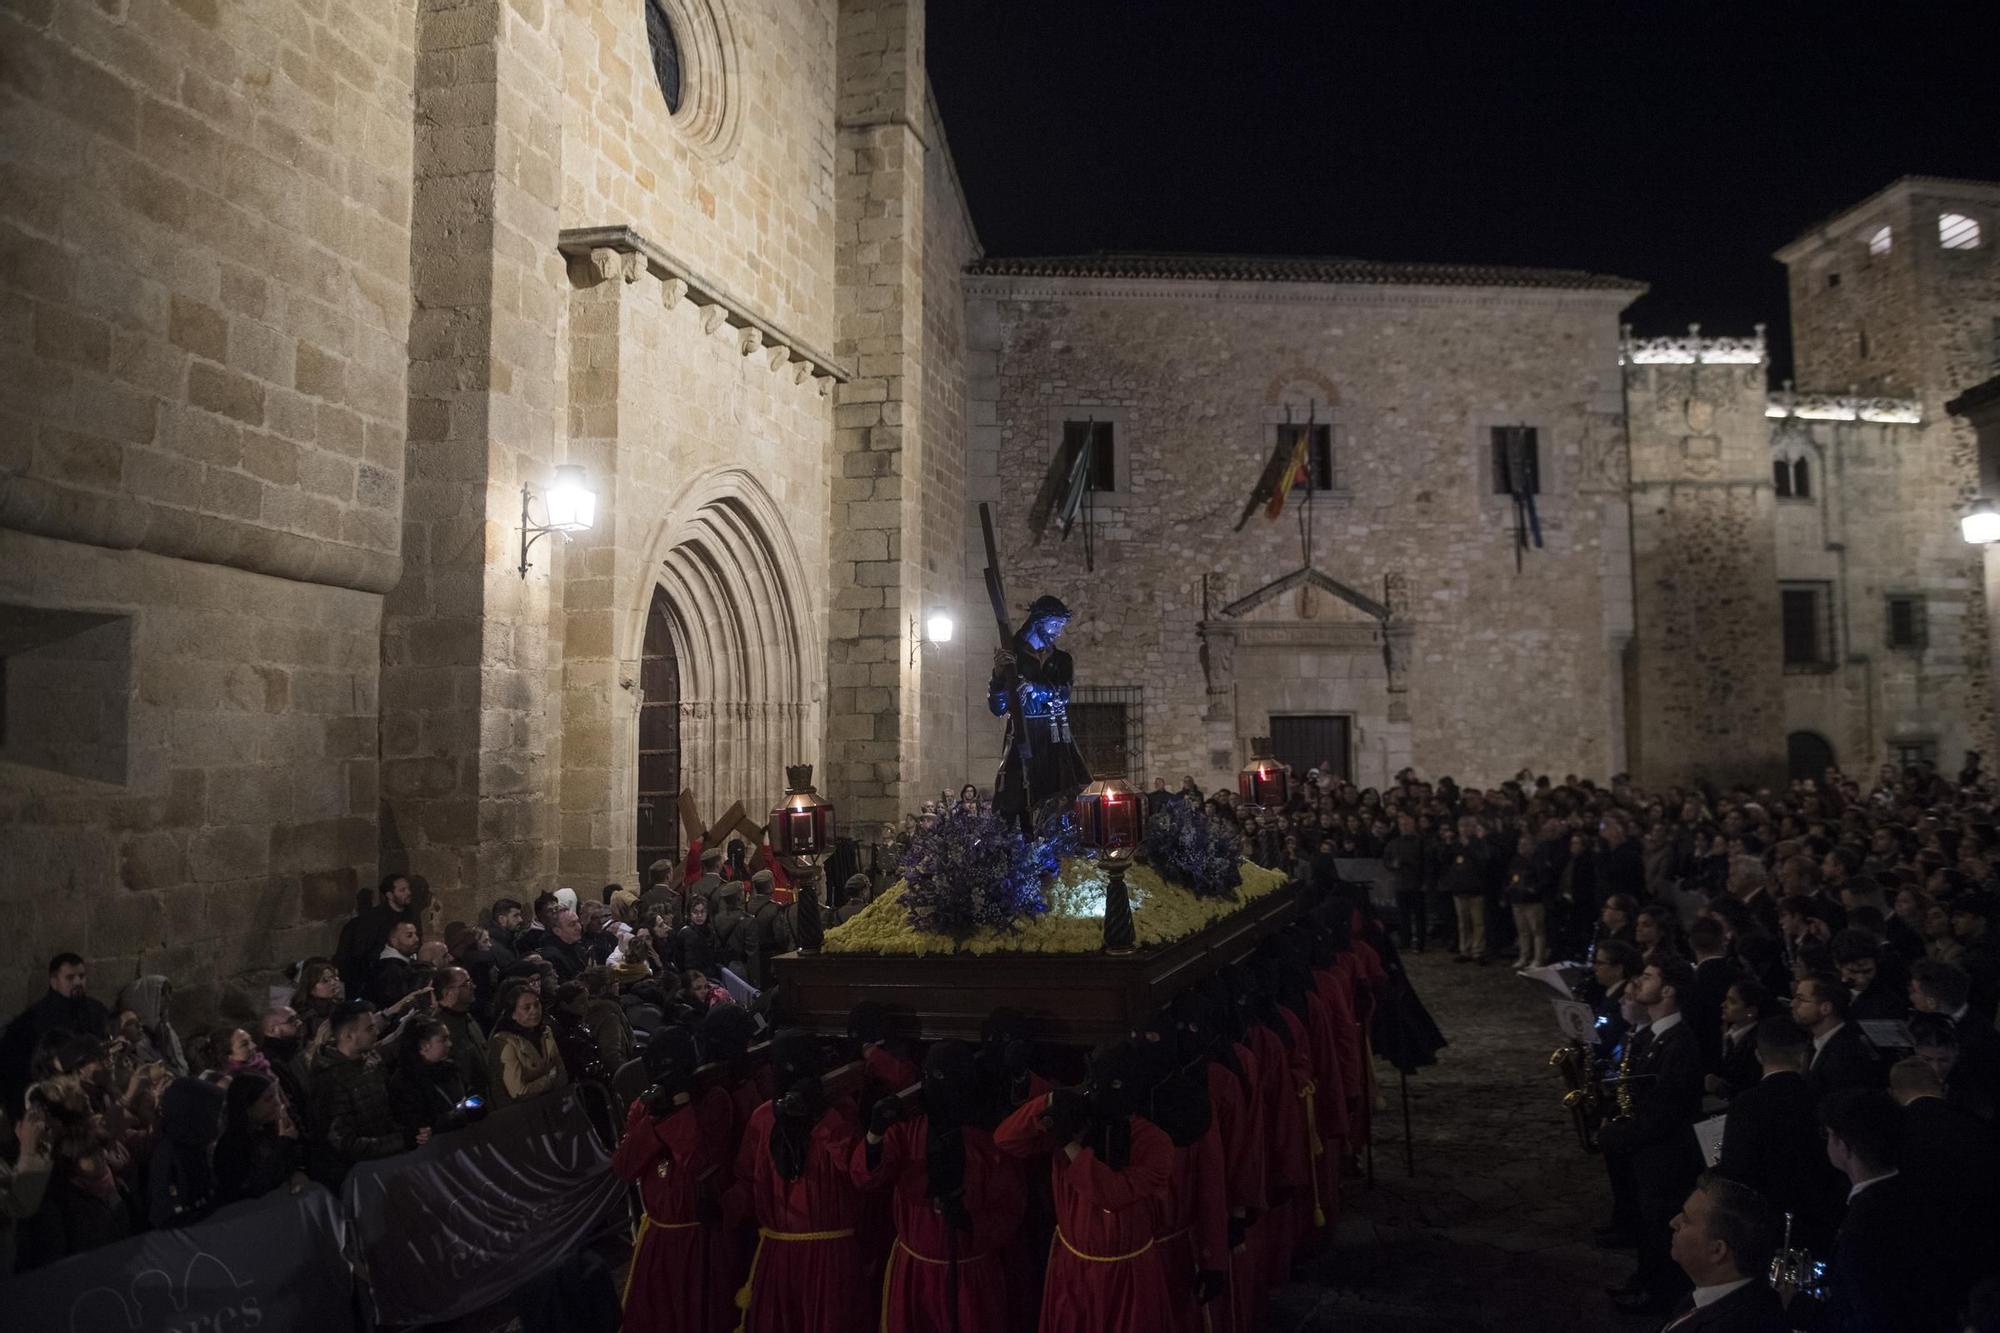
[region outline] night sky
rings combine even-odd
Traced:
[[[981,241],[994,257],[1127,249],[1321,255],[1582,268],[1644,280],[1652,289],[1627,315],[1639,331],[1745,333],[1759,320],[1771,325],[1776,376],[1789,373],[1783,270],[1770,253],[1809,226],[1907,173],[2000,180],[2000,70],[1993,58],[2000,8],[1989,4],[1568,3],[1229,0],[1225,5],[1128,0],[931,0],[927,24],[931,78]]]

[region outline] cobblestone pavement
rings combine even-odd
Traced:
[[[1602,1289],[1631,1273],[1631,1254],[1593,1249],[1590,1233],[1608,1217],[1608,1191],[1601,1159],[1582,1150],[1560,1101],[1560,1077],[1546,1062],[1558,1042],[1548,1003],[1504,966],[1456,966],[1447,953],[1432,951],[1408,959],[1414,983],[1451,1043],[1436,1064],[1409,1079],[1416,1175],[1405,1174],[1396,1075],[1381,1065],[1386,1108],[1376,1118],[1375,1186],[1353,1179],[1345,1186],[1343,1215],[1332,1249],[1302,1265],[1303,1279],[1274,1293],[1271,1333],[1372,1333],[1375,1329],[1419,1333],[1656,1329],[1662,1320],[1628,1319],[1614,1313]]]

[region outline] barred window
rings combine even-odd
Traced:
[[[1073,690],[1068,712],[1074,739],[1092,778],[1122,777],[1137,787],[1144,779],[1143,687],[1078,687]]]
[[[1949,250],[1970,250],[1979,248],[1982,242],[1981,226],[1977,219],[1960,213],[1946,212],[1940,214],[1938,220],[1939,247]]]
[[[1927,644],[1927,620],[1925,599],[1919,594],[1891,594],[1886,600],[1885,637],[1888,648],[1905,651],[1921,651]]]

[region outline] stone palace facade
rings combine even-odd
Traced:
[[[74,947],[107,977],[167,971],[205,1003],[276,961],[320,951],[381,872],[422,874],[452,917],[563,881],[591,890],[683,845],[677,810],[769,809],[787,763],[807,762],[857,835],[994,766],[982,692],[992,643],[974,505],[996,504],[1015,612],[1044,590],[1072,602],[1088,747],[1132,776],[1222,782],[1263,734],[1371,783],[1406,765],[1484,782],[1529,766],[1672,777],[1704,764],[1724,736],[1746,772],[1783,773],[1788,736],[1815,735],[1843,765],[1977,744],[1990,728],[1983,605],[1956,513],[1978,487],[1972,436],[1941,404],[1990,370],[2000,190],[1954,182],[1904,181],[1791,246],[1801,390],[1769,397],[1757,342],[1632,342],[1619,325],[1638,283],[1571,272],[1214,257],[983,258],[928,86],[918,0],[118,0],[27,0],[0,12],[0,181],[0,859],[12,914],[0,990],[29,995],[50,952]],[[1081,537],[1030,543],[1026,506],[1070,422],[1101,423],[1111,446]],[[1314,427],[1313,533],[1234,516],[1290,414]],[[1543,545],[1515,558],[1513,502],[1494,481],[1496,427],[1532,430]],[[580,467],[596,509],[588,530],[540,537],[558,467]],[[1944,212],[1972,223],[1975,244],[1938,242]],[[1806,491],[1777,487],[1775,461],[1806,462]],[[958,633],[939,643],[923,627],[943,611]]]

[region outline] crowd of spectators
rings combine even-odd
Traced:
[[[333,954],[296,961],[258,1015],[183,1034],[173,1022],[170,978],[144,975],[122,987],[110,1007],[89,994],[86,960],[65,952],[48,961],[46,992],[6,1026],[0,1051],[0,1273],[35,1268],[150,1228],[190,1225],[225,1204],[313,1180],[336,1190],[355,1163],[396,1155],[468,1124],[494,1109],[586,1080],[608,1089],[617,1070],[633,1061],[641,1035],[733,1004],[730,982],[751,1002],[732,1021],[753,1032],[766,1006],[743,978],[788,943],[783,910],[775,912],[760,952],[756,917],[740,906],[769,901],[772,874],[752,871],[712,852],[695,858],[686,875],[664,866],[646,896],[609,885],[594,902],[561,888],[531,902],[493,901],[481,925],[453,922],[426,938],[427,896],[420,880],[392,874],[342,931]]]
[[[49,961],[47,990],[0,1037],[6,1120],[0,1143],[0,1272],[35,1269],[147,1230],[195,1225],[226,1204],[316,1182],[336,1191],[356,1165],[405,1153],[512,1103],[572,1088],[599,1090],[613,1170],[636,1185],[642,1209],[623,1319],[626,1329],[734,1329],[742,1289],[750,1327],[847,1329],[873,1317],[888,1290],[899,1330],[944,1327],[957,1300],[962,1330],[1200,1328],[1204,1309],[1253,1321],[1267,1286],[1328,1235],[1373,1106],[1363,1038],[1395,954],[1362,894],[1345,894],[1322,857],[1311,914],[1249,959],[1178,999],[1142,1036],[1095,1053],[1034,1046],[1020,1017],[996,1012],[981,1043],[896,1044],[878,1007],[857,1008],[845,1034],[794,1035],[757,1047],[771,993],[749,985],[767,941],[788,946],[804,896],[777,905],[772,873],[720,848],[656,869],[644,893],[609,886],[591,903],[562,888],[528,903],[500,898],[474,923],[436,924],[422,881],[392,874],[342,931],[333,953],[299,961],[256,1019],[179,1031],[169,978],[141,976],[105,1005],[90,995],[85,960],[66,952]],[[856,871],[847,897],[864,903],[879,885]]]
[[[1384,860],[1410,947],[1447,943],[1460,961],[1555,962],[1595,1014],[1603,1123],[1593,1128],[1606,1165],[1612,1213],[1595,1242],[1637,1252],[1633,1278],[1610,1293],[1619,1310],[1688,1316],[1690,1326],[1742,1329],[1920,1330],[2000,1327],[1994,1282],[2000,1271],[2000,1045],[1993,1028],[2000,983],[2000,797],[1972,755],[1954,781],[1928,765],[1880,771],[1868,782],[1835,773],[1774,788],[1640,790],[1629,783],[1521,777],[1484,791],[1402,777],[1380,794],[1307,777],[1287,810],[1248,812],[1244,830],[1282,860],[1309,844]],[[1771,1284],[1770,1263],[1788,1227],[1792,1245],[1825,1269],[1793,1263]],[[1720,1131],[1720,1146],[1707,1173],[1697,1123]]]

